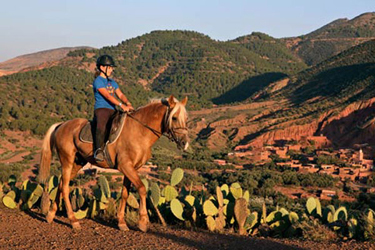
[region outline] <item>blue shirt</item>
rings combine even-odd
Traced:
[[[115,105],[113,104],[109,101],[103,96],[102,96],[98,90],[98,89],[102,88],[106,88],[110,95],[114,96],[115,98],[115,90],[118,89],[118,85],[113,79],[109,78],[107,79],[103,77],[99,76],[94,80],[93,85],[93,89],[95,98],[95,102],[94,109],[103,108],[115,109]]]

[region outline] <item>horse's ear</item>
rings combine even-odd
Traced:
[[[168,98],[168,102],[171,109],[172,108],[174,107],[176,103],[175,104],[175,99],[173,95],[172,95]]]
[[[188,97],[187,96],[181,101],[181,105],[182,103],[185,107],[188,100]]]

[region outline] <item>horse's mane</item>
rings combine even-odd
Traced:
[[[185,106],[179,102],[175,97],[174,100],[176,103],[174,107],[170,112],[169,118],[166,122],[167,127],[171,130],[172,124],[172,119],[174,115],[178,112],[178,116],[176,116],[177,119],[179,123],[179,126],[186,126],[186,120],[187,114]],[[160,107],[160,104],[167,106],[168,106],[168,100],[164,98],[154,98],[149,101],[149,103],[136,109],[134,113],[147,115],[153,113]]]

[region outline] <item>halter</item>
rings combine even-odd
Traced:
[[[164,100],[162,100],[162,104],[166,105],[167,106],[167,110],[164,116],[162,127],[162,132],[160,132],[152,128],[146,124],[142,122],[135,117],[129,113],[128,112],[128,116],[136,121],[148,129],[152,132],[159,138],[163,135],[167,137],[170,141],[175,142],[178,146],[180,142],[181,142],[176,135],[177,134],[182,134],[185,132],[179,132],[179,130],[189,131],[186,127],[181,127],[173,128],[169,129],[169,121],[171,110],[169,104],[169,103]],[[163,133],[163,126],[165,131]]]

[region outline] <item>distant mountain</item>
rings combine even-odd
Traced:
[[[200,33],[188,31],[155,31],[148,34],[125,41],[115,46],[107,47],[97,50],[79,50],[69,53],[69,57],[76,58],[80,65],[93,65],[98,55],[107,53],[112,55],[118,63],[119,67],[115,70],[115,76],[126,82],[137,83],[150,90],[156,91],[162,94],[167,93],[172,93],[179,97],[187,94],[192,102],[200,106],[206,106],[211,103],[213,99],[231,90],[240,84],[247,81],[251,78],[261,74],[274,73],[295,74],[307,66],[295,57],[286,49],[281,53],[271,51],[280,49],[274,46],[265,47],[261,49],[250,49],[239,42],[221,42],[213,40]],[[283,58],[278,58],[277,54],[288,54]]]
[[[280,93],[287,98],[300,105],[314,97],[316,102],[320,102],[324,99],[332,97],[338,102],[364,98],[365,99],[375,96],[375,88],[372,87],[375,80],[375,73],[373,70],[375,67],[375,40],[371,40],[351,48],[308,69],[297,74],[294,78]]]
[[[80,49],[93,49],[90,47],[86,47],[80,46],[82,47],[71,47],[61,48],[43,51],[29,54],[16,57],[16,58],[11,59],[4,62],[0,63],[0,75],[6,75],[18,72],[27,68],[33,67],[42,64],[46,63],[60,60],[67,56],[68,52]]]
[[[351,47],[370,40],[375,39],[375,12],[370,13],[365,13],[350,20],[346,19],[339,19],[332,22],[306,35],[292,38],[287,38],[281,39],[292,52],[300,58],[308,65],[314,65]]]

